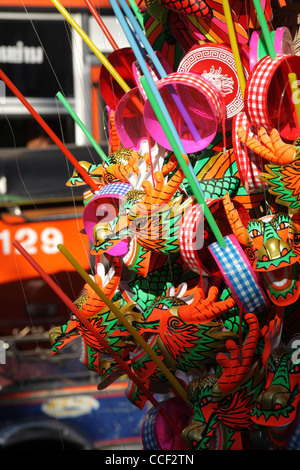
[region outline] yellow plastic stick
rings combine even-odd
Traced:
[[[226,23],[228,29],[230,42],[234,58],[241,91],[243,99],[244,95],[246,83],[239,51],[234,25],[232,18],[229,2],[228,0],[222,0],[223,7]]]
[[[134,338],[138,344],[142,347],[173,386],[179,395],[183,398],[186,403],[190,406],[186,393],[181,385],[148,344],[138,333],[135,329],[122,313],[116,306],[104,293],[91,278],[88,274],[79,264],[63,245],[60,244],[56,246],[68,260],[86,282],[103,301],[111,311],[115,314],[118,319]]]
[[[52,3],[64,17],[75,30],[81,37],[93,52],[103,65],[110,73],[120,86],[126,94],[130,89],[130,88],[111,64],[92,41],[82,28],[78,24],[74,19],[58,0],[51,0]]]
[[[289,78],[292,95],[292,101],[295,107],[298,123],[299,128],[300,126],[300,96],[298,84],[297,75],[294,73],[289,73],[288,76]]]

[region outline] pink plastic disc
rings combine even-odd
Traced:
[[[172,119],[186,152],[191,153],[199,151],[207,147],[212,141],[216,135],[222,120],[223,102],[216,88],[208,81],[198,75],[191,73],[173,73],[158,82],[157,87]],[[147,129],[155,141],[168,150],[173,150],[161,126],[149,101],[146,100],[144,108],[144,121]],[[190,120],[191,120],[198,134],[197,140],[195,140],[187,120],[179,109],[176,103],[176,97],[178,97]]]
[[[154,144],[154,140],[150,136],[144,122],[143,114],[135,105],[132,100],[133,96],[137,97],[141,103],[145,103],[138,88],[134,88],[127,92],[119,102],[115,114],[115,124],[117,133],[123,146],[139,152],[141,141],[150,138],[151,148]]]

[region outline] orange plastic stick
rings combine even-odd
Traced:
[[[118,46],[114,39],[111,35],[105,24],[102,19],[93,5],[89,0],[84,0],[90,11],[105,35],[111,46],[114,50],[118,50]]]
[[[53,141],[60,149],[77,170],[84,180],[91,188],[94,192],[99,189],[97,185],[75,158],[63,143],[56,135],[52,130],[26,99],[16,87],[9,79],[0,68],[0,77],[10,89],[14,94],[22,103],[41,126]]]

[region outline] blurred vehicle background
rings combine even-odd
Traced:
[[[66,187],[66,182],[73,173],[73,167],[59,149],[48,138],[26,109],[10,91],[0,87],[0,316],[0,448],[45,448],[108,449],[118,447],[129,449],[141,448],[141,427],[144,413],[134,407],[125,396],[127,377],[123,377],[103,391],[97,391],[97,375],[87,370],[79,360],[81,346],[74,341],[59,354],[50,357],[49,329],[68,322],[69,312],[65,305],[13,246],[12,241],[17,240],[55,281],[70,299],[75,300],[82,293],[83,280],[57,249],[57,244],[63,243],[87,271],[94,265],[87,236],[81,234],[83,205],[82,199],[83,189]],[[55,97],[58,90],[63,93],[71,106],[107,154],[106,109],[99,91],[99,62],[71,30],[49,1],[27,1],[25,7],[20,0],[0,1],[0,67],[77,159],[100,163],[98,156],[72,118]],[[86,9],[84,1],[75,0],[65,2],[72,10],[72,14],[104,54],[111,52],[111,47]],[[116,34],[121,48],[124,40],[120,29],[105,0],[99,4],[103,19]]]

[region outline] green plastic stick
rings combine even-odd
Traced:
[[[261,4],[260,0],[253,0],[253,3],[260,23],[262,31],[268,51],[270,56],[272,60],[276,57],[276,53],[271,34],[269,30],[267,22]]]
[[[149,101],[164,132],[185,175],[198,202],[203,206],[204,214],[220,246],[224,248],[227,246],[225,241],[208,207],[200,189],[199,188],[199,183],[193,170],[186,162],[173,135],[161,110],[147,81],[145,76],[141,76],[139,80],[144,89]]]
[[[93,137],[86,127],[82,122],[78,116],[67,101],[65,97],[60,93],[62,92],[58,92],[56,95],[57,97],[68,111],[71,116],[84,133],[92,145],[99,155],[101,159],[105,162],[107,161],[107,158],[104,152]]]
[[[140,11],[135,1],[136,0],[128,0],[131,7],[142,28],[144,29],[143,15]]]

